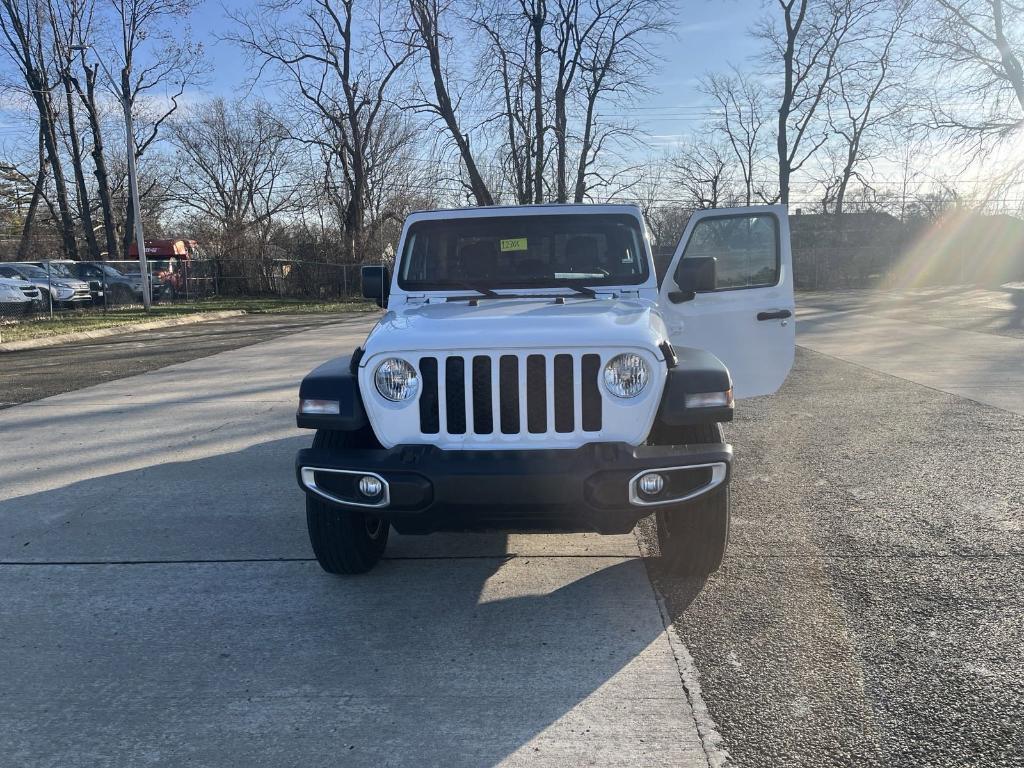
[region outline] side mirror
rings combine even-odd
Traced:
[[[364,265],[361,270],[362,294],[364,298],[375,299],[378,306],[382,307],[386,305],[390,290],[390,272],[386,266]]]
[[[669,292],[668,299],[674,303],[680,303],[695,299],[696,293],[714,291],[717,285],[716,276],[716,267],[717,261],[715,257],[695,257],[681,259],[675,274],[675,280],[681,290]]]

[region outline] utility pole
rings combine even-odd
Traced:
[[[132,105],[129,97],[130,89],[130,70],[127,65],[121,69],[119,95],[125,118],[129,185],[132,208],[135,220],[134,225],[141,277],[144,309],[148,312],[151,307],[151,287],[145,245],[138,185],[132,111]],[[101,57],[97,54],[98,61],[111,83],[115,82]],[[70,46],[71,50],[85,52],[93,46],[85,45]]]

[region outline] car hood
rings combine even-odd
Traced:
[[[564,304],[555,303],[552,298],[537,299],[480,299],[476,307],[465,301],[416,305],[387,312],[368,337],[365,345],[368,355],[401,351],[478,349],[526,349],[595,347],[648,348],[660,359],[659,345],[668,338],[664,323],[654,304],[646,300],[567,298]]]
[[[12,278],[0,277],[0,285],[18,288],[19,290],[24,287],[35,287],[31,282]]]

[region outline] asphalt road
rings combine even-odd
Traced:
[[[339,322],[344,316],[321,314],[290,315],[252,314],[228,319],[81,341],[55,347],[0,353],[0,409],[103,382],[143,373],[177,363],[269,340],[288,334]]]
[[[799,348],[793,374],[777,396],[740,403],[726,437],[736,448],[731,546],[724,569],[704,585],[674,581],[655,571],[680,631],[699,668],[704,696],[736,766],[1024,766],[1024,436],[1024,416],[870,369],[870,360],[850,361]],[[813,329],[815,345],[859,328],[858,344],[870,330],[881,349],[886,331],[866,322],[878,313],[873,297],[847,294],[798,299],[803,310],[844,311],[846,317]],[[1014,337],[1015,317],[990,310],[1001,298],[979,292],[977,313],[960,304],[955,318],[894,308],[904,321],[932,331],[935,319],[977,332],[992,327]],[[974,366],[973,337],[946,333],[946,347],[934,350],[948,365]],[[928,377],[928,366],[903,371],[906,377]]]

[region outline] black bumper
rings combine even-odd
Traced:
[[[622,443],[598,443],[571,450],[446,451],[430,446],[397,446],[391,449],[346,451],[300,450],[296,462],[297,480],[304,491],[342,508],[386,518],[400,533],[425,533],[442,530],[501,530],[629,532],[639,520],[660,508],[680,507],[728,482],[733,449],[724,443],[686,446],[632,446]],[[669,482],[661,496],[643,496],[632,481],[647,470],[680,468],[664,474]],[[359,476],[329,472],[372,473],[387,482],[386,502],[381,506],[367,506],[386,501],[384,495],[368,500],[358,494],[356,486]],[[366,503],[345,503],[342,498]]]

